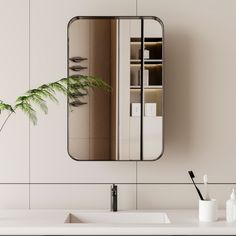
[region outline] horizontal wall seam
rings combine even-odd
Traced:
[[[134,182],[126,183],[113,182],[99,183],[90,183],[92,182],[86,183],[72,183],[65,182],[67,183],[59,182],[61,183],[55,182],[37,182],[33,183],[33,182],[28,183],[20,182],[22,183],[8,182],[10,183],[4,182],[0,183],[0,185],[108,185],[112,184],[129,185],[192,185],[192,183],[138,183]],[[226,182],[228,183],[222,182],[224,183],[207,183],[210,185],[236,185],[236,182]],[[196,181],[196,184],[202,185],[205,183],[197,183]]]

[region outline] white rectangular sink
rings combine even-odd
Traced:
[[[170,221],[166,213],[156,212],[86,212],[87,213],[83,212],[79,213],[69,213],[65,219],[65,223],[77,223],[81,224],[85,223],[100,224],[165,224],[170,223]]]

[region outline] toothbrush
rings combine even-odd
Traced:
[[[210,198],[208,188],[208,178],[206,174],[203,176],[204,186],[205,196],[205,200],[210,200]]]
[[[193,179],[194,177],[195,179],[195,176],[193,172],[194,171],[188,171],[189,174],[192,181],[194,185],[201,200],[204,200],[204,198],[203,198],[201,193],[197,186],[196,185]]]

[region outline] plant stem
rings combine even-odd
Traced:
[[[9,115],[8,115],[3,123],[0,128],[0,133],[2,131],[6,123],[10,117],[13,113],[14,112],[10,112]]]

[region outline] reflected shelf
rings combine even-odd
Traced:
[[[162,45],[162,42],[160,41],[156,41],[158,42],[144,42],[145,45]],[[141,42],[135,42],[131,41],[131,45],[141,45]]]
[[[162,63],[163,60],[161,59],[144,59],[144,63],[149,64],[153,64],[151,63],[157,64],[155,63],[159,64]],[[141,59],[132,59],[130,60],[131,64],[141,64]]]
[[[161,89],[164,87],[160,85],[155,86],[155,85],[151,86],[145,86],[142,88],[147,89]],[[130,89],[141,89],[141,86],[132,86],[134,85],[130,86]]]
[[[156,60],[144,60],[144,67],[162,67],[162,60],[158,60],[160,59]],[[133,67],[140,67],[141,65],[141,60],[131,59],[130,62],[130,66]]]

